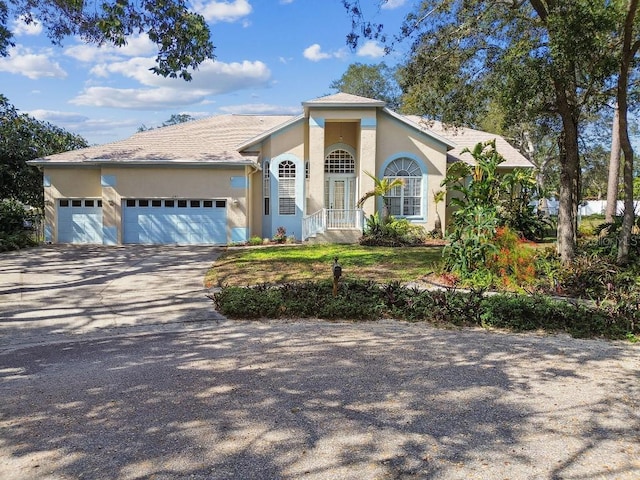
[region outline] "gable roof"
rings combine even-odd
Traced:
[[[496,149],[504,158],[506,161],[500,164],[500,168],[513,168],[517,167],[532,168],[533,164],[515,148],[507,142],[505,138],[499,135],[464,127],[458,127],[448,126],[439,121],[426,120],[420,116],[410,115],[405,117],[419,125],[423,129],[432,132],[437,135],[447,138],[455,144],[454,148],[448,152],[448,162],[463,161],[469,164],[475,164],[474,159],[470,153],[461,153],[466,148],[472,150],[479,143],[495,140],[496,144]]]
[[[302,103],[303,107],[330,107],[350,108],[357,107],[383,107],[387,104],[383,101],[341,92],[336,94],[321,97],[311,100]]]
[[[123,163],[135,165],[156,164],[209,164],[230,165],[255,164],[256,155],[245,155],[238,151],[237,146],[246,140],[290,120],[291,116],[249,115],[235,115],[229,114],[215,116],[137,133],[124,140],[48,156],[29,162],[36,165],[59,164],[108,164]]]
[[[226,114],[141,132],[121,141],[65,152],[36,159],[27,163],[43,166],[50,164],[63,165],[96,165],[101,164],[154,165],[256,165],[258,154],[249,150],[275,133],[305,119],[305,113],[297,116],[283,115],[240,115]],[[447,146],[449,163],[460,160],[473,164],[473,157],[468,153],[461,153],[466,148],[472,149],[477,143],[495,139],[497,149],[506,160],[500,167],[533,167],[531,163],[501,136],[467,128],[447,128],[440,122],[425,120],[418,116],[405,116],[388,109],[382,101],[345,93],[338,93],[317,98],[303,103],[306,113],[310,107],[353,108],[369,107],[379,109],[402,123],[427,135]]]

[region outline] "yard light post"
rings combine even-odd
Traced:
[[[342,274],[342,268],[339,264],[338,261],[338,257],[335,257],[332,269],[333,275],[333,296],[335,297],[337,296],[338,282]]]

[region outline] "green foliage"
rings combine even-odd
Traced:
[[[412,321],[427,321],[438,324],[465,326],[481,325],[485,327],[500,328],[516,331],[543,330],[549,332],[566,332],[577,337],[634,338],[640,333],[640,301],[623,310],[618,306],[593,305],[551,299],[550,297],[503,294],[487,296],[482,288],[463,293],[454,289],[437,290],[433,291],[407,287],[397,282],[379,285],[373,282],[350,280],[340,282],[337,296],[333,297],[331,280],[290,283],[275,286],[259,285],[255,287],[225,287],[211,296],[216,309],[222,314],[231,318],[253,319],[260,318],[307,318],[373,320],[387,317]]]
[[[4,96],[0,95],[0,199],[12,198],[36,207],[43,207],[43,195],[42,174],[36,167],[28,166],[26,162],[40,157],[74,149],[86,147],[87,143],[82,137],[75,135],[48,123],[39,121],[25,114],[20,114],[8,101]]]
[[[115,1],[111,0],[97,3],[69,1],[53,2],[22,0],[11,0],[10,2],[0,1],[0,56],[6,56],[11,42],[11,34],[7,28],[7,23],[21,16],[28,22],[38,21],[45,29],[53,43],[59,45],[66,36],[78,36],[88,43],[101,44],[107,43],[119,47],[125,46],[129,35],[145,32],[158,49],[156,64],[152,69],[156,74],[171,78],[180,77],[189,81],[192,76],[191,71],[205,60],[214,58],[209,28],[203,16],[190,10],[184,0],[145,0],[138,2]]]
[[[396,247],[422,245],[426,237],[425,231],[421,226],[415,225],[404,218],[398,219],[390,216],[387,222],[383,223],[380,219],[377,212],[367,219],[364,233],[360,240],[360,245],[373,246],[383,246]]]
[[[395,78],[395,71],[382,62],[376,65],[367,65],[360,63],[351,64],[341,78],[333,81],[330,85],[331,88],[337,91],[379,100],[386,102],[388,108],[395,110],[399,107],[400,92],[399,87]]]
[[[454,192],[450,204],[456,208],[452,216],[452,221],[447,238],[449,243],[444,252],[446,269],[477,285],[493,285],[496,275],[508,287],[521,286],[529,282],[535,275],[532,256],[516,239],[521,236],[527,239],[538,239],[544,236],[546,222],[534,212],[533,207],[529,205],[538,192],[532,172],[518,168],[502,177],[498,173],[498,167],[504,160],[495,149],[495,141],[477,144],[472,151],[466,150],[474,157],[475,167],[459,161],[451,165],[442,184]],[[512,240],[509,245],[500,244],[508,239]]]
[[[14,250],[36,245],[33,236],[33,232],[26,226],[33,223],[35,219],[33,214],[27,211],[22,204],[14,200],[6,199],[0,201],[0,252]]]
[[[518,331],[543,330],[549,332],[566,332],[575,337],[598,337],[605,336],[613,338],[623,338],[628,331],[621,331],[615,318],[609,316],[605,310],[583,304],[551,299],[545,296],[507,295],[487,296],[482,303],[481,325]]]
[[[472,151],[464,149],[474,157],[476,164],[474,168],[463,162],[457,162],[451,165],[442,184],[454,192],[451,205],[455,207],[448,236],[449,244],[444,250],[445,268],[466,278],[473,272],[484,267],[489,256],[498,252],[493,242],[498,224],[497,207],[500,190],[497,166],[505,160],[495,151],[495,142],[478,143]]]
[[[500,219],[500,224],[508,227],[517,232],[526,239],[536,241],[543,239],[547,230],[552,227],[552,223],[537,212],[532,204],[536,199],[545,197],[545,192],[541,191],[537,185],[534,170],[517,168],[511,172],[504,175],[501,180],[500,185],[501,192],[500,197],[500,205],[498,212]]]
[[[224,315],[234,318],[287,318],[291,317],[337,319],[371,320],[378,319],[383,309],[382,301],[375,283],[360,281],[348,281],[340,283],[338,296],[333,297],[333,285],[331,279],[317,282],[286,283],[278,286],[261,285],[254,287],[226,287],[213,294],[212,299],[217,310]]]
[[[261,237],[257,236],[254,236],[249,239],[249,245],[254,246],[262,245],[263,244],[263,240]]]
[[[404,186],[404,181],[400,178],[395,178],[392,180],[385,178],[379,179],[374,175],[366,171],[364,173],[374,181],[374,188],[371,190],[366,192],[357,202],[357,207],[360,209],[366,200],[372,197],[381,197],[386,208],[387,202],[386,196],[395,188]],[[383,211],[382,221],[386,222],[388,217]]]

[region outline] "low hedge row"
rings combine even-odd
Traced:
[[[275,286],[261,285],[250,287],[225,287],[211,296],[216,309],[222,314],[230,318],[254,319],[259,318],[308,318],[366,320],[393,318],[411,321],[427,321],[437,324],[464,326],[476,325],[520,331],[540,330],[550,332],[565,332],[575,337],[589,338],[596,337],[636,339],[640,332],[640,306],[631,312],[627,307],[623,313],[613,305],[597,305],[559,300],[549,297],[506,294],[487,295],[481,289],[464,292],[453,289],[443,290],[426,290],[404,286],[399,283],[380,285],[373,282],[348,280],[340,283],[337,296],[333,296],[332,282],[326,281],[289,283]]]

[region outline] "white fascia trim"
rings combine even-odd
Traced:
[[[261,142],[268,137],[273,134],[280,130],[287,128],[304,119],[304,114],[300,114],[291,119],[256,136],[250,139],[236,147],[236,151],[240,152],[248,148]]]

